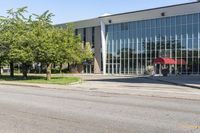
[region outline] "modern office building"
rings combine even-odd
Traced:
[[[75,33],[81,35],[83,42],[90,42],[95,54],[94,62],[90,64],[85,63],[85,72],[89,73],[91,72],[109,74],[136,74],[140,75],[144,74],[148,67],[154,66],[156,73],[160,73],[163,66],[168,66],[171,73],[188,74],[200,74],[200,2],[191,2],[193,3],[188,3],[163,7],[145,10],[109,15],[109,14],[101,16],[97,18],[74,22],[76,30]]]

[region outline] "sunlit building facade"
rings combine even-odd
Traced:
[[[186,73],[195,74],[199,74],[200,70],[200,45],[199,47],[200,37],[199,35],[200,31],[200,13],[195,13],[193,14],[181,15],[175,16],[152,19],[138,21],[128,22],[116,24],[107,25],[106,28],[107,55],[107,73],[120,74],[144,74],[147,67],[153,65],[154,65],[154,60],[159,57],[164,58],[170,58],[184,62],[185,63],[174,64],[175,69],[177,73],[186,74]]]
[[[76,34],[81,34],[83,42],[90,42],[94,51],[95,57],[94,61],[91,65],[91,72],[109,74],[143,75],[147,70],[147,68],[152,66],[157,74],[161,73],[163,65],[154,63],[156,58],[164,58],[173,59],[176,63],[168,65],[171,74],[200,74],[200,2],[193,2],[191,3],[181,4],[164,7],[145,10],[111,15],[105,15],[97,18],[75,22]]]

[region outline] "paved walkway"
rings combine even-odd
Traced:
[[[170,84],[167,82],[160,81],[143,77],[135,77],[127,76],[123,77],[117,76],[95,76],[95,78],[90,76],[83,76],[82,78],[86,81],[81,84],[72,85],[76,88],[85,89],[86,89],[105,92],[114,93],[126,94],[135,95],[149,96],[154,97],[160,97],[175,98],[192,99],[196,99],[200,100],[200,89],[196,89],[189,87]]]
[[[32,86],[33,87],[45,88],[54,89],[66,89],[76,91],[80,91],[99,92],[103,92],[112,94],[131,95],[143,96],[156,97],[170,98],[189,99],[193,99],[200,100],[200,89],[195,89],[190,87],[180,86],[167,83],[169,82],[164,82],[157,79],[156,80],[154,79],[142,77],[123,76],[95,75],[74,75],[83,78],[83,82],[79,84],[69,85],[68,86],[64,85],[42,84],[33,84],[27,83],[11,82],[1,81],[0,84],[12,84],[16,86],[24,86],[24,85],[28,87]],[[64,76],[68,76],[69,75],[64,75]]]

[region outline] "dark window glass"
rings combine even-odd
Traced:
[[[161,35],[162,37],[166,35],[166,28],[163,28],[162,26],[161,31]]]
[[[193,19],[193,15],[187,15],[187,24],[191,24]]]
[[[156,27],[160,27],[161,25],[161,19],[156,19]]]
[[[150,29],[147,29],[146,36],[149,38],[151,34]]]
[[[166,48],[169,49],[170,49],[170,39],[169,38],[167,39]]]
[[[155,28],[151,28],[151,36],[154,37],[155,37],[155,33],[156,35],[155,31],[156,33],[155,29],[156,30]]]
[[[144,30],[145,26],[145,21],[142,21],[142,27]]]
[[[181,17],[181,24],[186,25],[187,19],[186,15],[182,16]]]
[[[174,38],[175,34],[175,26],[172,26],[171,29],[171,36],[173,36]]]
[[[119,25],[120,24],[115,24],[114,29],[113,28],[114,32],[118,32],[120,30]]]
[[[148,20],[146,22],[146,27],[149,28],[150,28],[151,22],[152,21]]]
[[[128,23],[122,23],[121,26],[121,30],[123,31],[128,30]]]
[[[151,21],[151,28],[157,27],[156,26],[156,20],[154,19],[152,20]]]
[[[78,29],[75,29],[75,34],[77,37],[78,33]]]
[[[186,35],[187,32],[186,25],[183,25],[181,26],[182,30],[182,34]]]
[[[198,37],[198,24],[193,24],[193,31],[194,37]]]
[[[112,25],[108,25],[107,27],[107,31],[110,32],[112,31]]]
[[[199,18],[198,14],[193,14],[193,23],[198,23],[198,16]]]
[[[124,26],[125,30],[128,30],[128,23],[125,23],[125,28]]]
[[[122,23],[121,26],[121,31],[125,30],[124,29],[124,23]]]
[[[166,20],[166,26],[170,26],[170,25],[171,21],[170,23],[171,20],[169,16]]]
[[[131,22],[129,24],[128,22],[129,31],[132,31],[133,30],[133,26]]]
[[[192,24],[188,25],[187,24],[187,29],[188,37],[191,38],[192,36],[192,31],[193,27],[192,29]]]
[[[200,13],[199,15],[199,20],[198,27],[200,33]]]
[[[175,26],[176,22],[176,18],[175,17],[171,17],[171,26]]]
[[[86,42],[86,28],[84,28],[83,31],[83,39],[85,45]]]
[[[95,44],[95,27],[92,27],[92,48],[94,48]]]
[[[177,26],[176,27],[176,34],[179,35],[181,34],[181,26],[179,25]]]
[[[133,24],[133,31],[136,31],[136,26],[137,26],[135,21]]]
[[[107,24],[105,28],[107,34],[108,31],[108,27],[109,27]]]
[[[168,38],[170,35],[170,28],[168,27],[166,27],[166,34]]]
[[[161,26],[164,27],[166,26],[166,18],[162,18],[161,21]]]
[[[199,16],[198,24],[199,22],[200,24],[200,12],[198,16]]]
[[[176,16],[176,26],[180,25],[181,23],[181,16]]]
[[[186,49],[187,48],[186,45],[186,39],[183,39],[182,42],[182,49]]]
[[[137,37],[141,37],[141,21],[138,21],[137,24]]]
[[[117,32],[118,31],[117,26],[117,24],[114,24],[113,27],[113,32]],[[94,28],[94,27],[93,26],[93,28]]]
[[[196,38],[195,37],[193,46],[194,50],[197,50],[198,48],[198,39]]]
[[[181,49],[181,40],[180,40],[175,41],[177,42],[177,49]]]
[[[188,49],[192,49],[192,39],[188,39]]]
[[[142,38],[146,38],[145,37],[146,32],[145,34],[145,28],[143,26],[141,32],[142,32],[141,35],[142,33]]]
[[[136,23],[134,22],[133,24],[133,28],[132,33],[133,31],[133,37],[136,37]]]
[[[160,28],[156,28],[156,33],[158,38],[160,36],[161,32]]]

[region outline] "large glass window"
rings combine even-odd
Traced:
[[[154,59],[159,57],[166,58],[172,58],[176,60],[177,64],[170,66],[175,72],[173,73],[182,74],[199,74],[200,68],[200,13],[191,14],[178,16],[166,17],[155,19],[138,21],[125,23],[115,24],[106,25],[107,56],[107,72],[115,74],[144,74],[149,66],[153,66]]]

